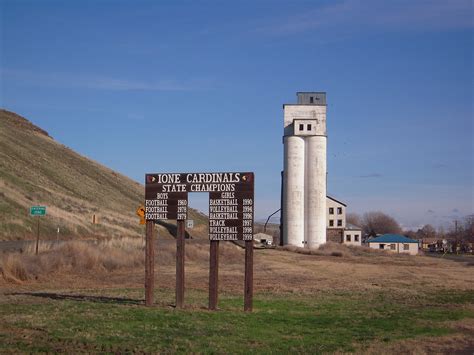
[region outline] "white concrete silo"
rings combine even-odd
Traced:
[[[285,222],[283,225],[283,234],[287,237],[285,242],[286,244],[302,246],[301,242],[304,238],[305,227],[304,222],[304,209],[305,199],[304,194],[305,168],[305,145],[304,138],[296,136],[288,136],[284,138],[284,188],[285,193],[283,197],[283,202],[285,213]]]
[[[326,243],[326,162],[327,138],[324,136],[310,136],[305,139],[305,152],[306,156],[305,163],[305,229],[306,243],[309,248],[313,248],[318,247],[322,244]]]
[[[317,247],[326,242],[326,167],[327,147],[326,124],[326,94],[319,92],[297,93],[298,104],[284,104],[284,162],[282,208],[283,243],[300,247]]]

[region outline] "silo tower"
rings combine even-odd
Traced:
[[[326,187],[327,153],[326,116],[327,109],[325,92],[297,92],[297,104],[284,104],[284,134],[283,138],[284,150],[284,161],[282,203],[283,244],[313,248],[326,243]]]

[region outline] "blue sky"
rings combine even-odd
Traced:
[[[283,103],[295,103],[297,91],[326,91],[328,99],[328,192],[346,203],[350,212],[383,211],[395,217],[403,226],[414,228],[425,223],[445,224],[461,216],[473,213],[473,70],[472,66],[473,12],[471,1],[374,1],[269,1],[51,1],[1,0],[0,105],[18,113],[45,129],[59,142],[140,182],[148,172],[252,171],[256,174],[256,218],[262,218],[279,208],[282,148]],[[206,210],[204,199],[193,196],[191,200],[198,208]]]

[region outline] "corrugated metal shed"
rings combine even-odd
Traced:
[[[326,93],[324,92],[297,92],[297,102],[298,104],[311,105],[311,104],[318,105],[326,105]]]

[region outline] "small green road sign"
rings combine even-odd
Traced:
[[[30,208],[30,215],[33,216],[42,216],[46,215],[46,206],[33,206],[31,207]]]

